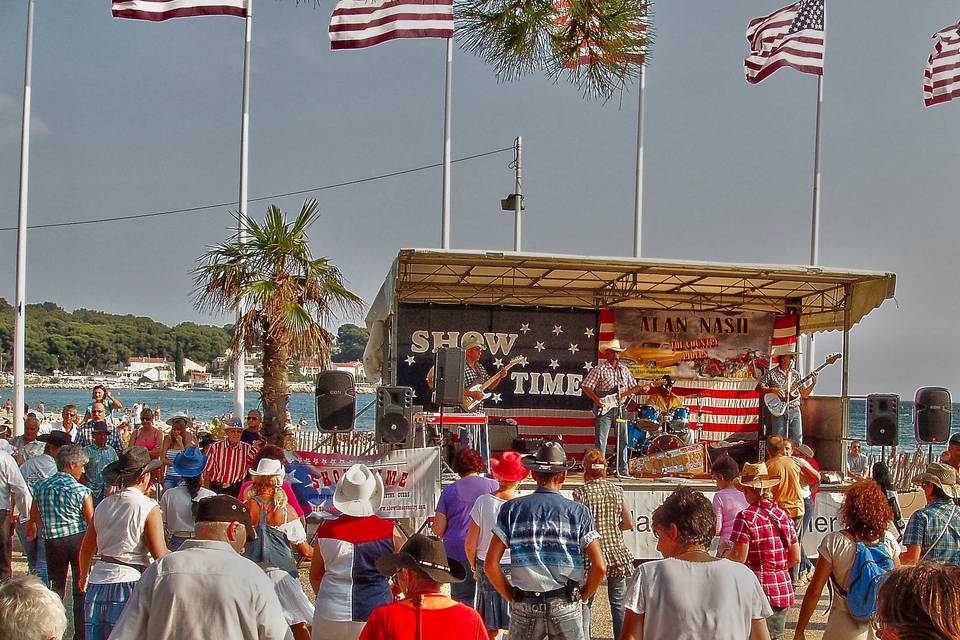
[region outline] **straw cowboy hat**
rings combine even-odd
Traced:
[[[401,568],[407,568],[421,571],[434,581],[442,583],[456,583],[463,582],[467,574],[465,567],[459,562],[447,556],[442,542],[428,537],[422,534],[414,534],[404,544],[398,553],[378,557],[375,564],[380,573],[388,577],[392,576]],[[450,634],[455,635],[453,629]]]
[[[179,412],[171,417],[164,422],[171,427],[175,426],[175,422],[180,421],[184,421],[188,427],[192,424],[192,418],[183,412]]]
[[[797,451],[803,455],[809,458],[814,458],[815,454],[813,450],[809,445],[805,444],[801,444],[796,447]]]
[[[957,486],[957,474],[955,469],[949,465],[941,463],[936,462],[927,464],[925,472],[914,477],[912,481],[915,484],[920,484],[928,482],[942,489],[945,494],[949,497],[954,498],[960,497],[960,487]]]
[[[548,473],[559,473],[569,469],[576,463],[573,461],[568,461],[564,450],[559,443],[551,441],[546,441],[540,445],[534,454],[523,456],[522,461],[523,466],[533,471]]]
[[[461,345],[462,349],[466,351],[474,347],[478,347],[482,350],[486,349],[485,348],[485,344],[483,340],[479,337],[474,335],[469,335],[462,340]]]
[[[757,489],[765,489],[775,487],[779,482],[779,477],[770,475],[764,462],[759,463],[746,463],[742,469],[741,474],[736,483],[739,488],[745,487],[749,487]]]
[[[498,458],[491,458],[490,463],[492,475],[496,478],[508,482],[520,482],[527,478],[529,474],[529,470],[524,467],[522,458],[520,454],[514,451],[506,451]]]
[[[363,464],[353,464],[339,480],[333,498],[334,507],[340,512],[350,516],[363,517],[373,515],[380,511],[383,502],[384,490],[383,481],[379,474],[371,470]]]
[[[617,352],[622,352],[626,350],[626,348],[621,346],[619,339],[615,338],[608,341],[603,345],[601,350],[605,352],[611,350]]]
[[[773,349],[772,356],[777,358],[787,356],[797,357],[799,354],[799,352],[794,345],[783,345]]]
[[[149,452],[144,446],[132,446],[123,451],[117,460],[105,466],[101,474],[104,481],[110,485],[116,485],[125,484],[157,469],[163,464],[160,460],[151,460]]]

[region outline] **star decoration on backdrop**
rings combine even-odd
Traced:
[[[553,330],[551,332],[558,336],[562,333],[563,333],[562,325],[555,325]]]
[[[493,393],[491,397],[492,401],[495,403],[500,403],[502,400],[501,394],[497,393]]]
[[[529,363],[528,359],[524,356],[520,356],[520,361],[519,366],[524,367],[526,367]]]
[[[572,354],[575,354],[579,349],[578,345],[573,343],[571,343],[568,349]]]
[[[496,368],[501,368],[504,366],[502,358],[496,358],[493,363]]]
[[[405,359],[406,364],[409,365],[414,365],[416,362],[415,358],[412,354],[406,358]]]
[[[551,359],[550,362],[549,367],[554,370],[560,366],[558,360],[554,359]]]
[[[588,372],[591,371],[594,366],[593,362],[585,361],[583,367],[584,370]]]
[[[594,336],[594,329],[589,327],[585,329],[584,334],[587,338],[590,338]]]
[[[539,341],[535,343],[534,349],[541,353],[545,348],[544,343]]]
[[[519,331],[525,334],[531,330],[529,324],[530,323],[522,323],[520,328]]]

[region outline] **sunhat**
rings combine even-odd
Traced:
[[[960,488],[957,487],[957,474],[955,469],[949,465],[936,462],[927,464],[925,472],[914,477],[912,481],[915,484],[920,484],[928,482],[942,489],[947,496],[953,498],[960,497]]]
[[[393,575],[401,568],[407,568],[419,570],[436,582],[445,583],[458,583],[464,581],[467,575],[465,567],[459,562],[447,556],[442,542],[428,537],[422,534],[413,534],[404,544],[399,552],[382,556],[376,560],[376,567],[380,573],[388,577]]]
[[[271,476],[284,475],[285,471],[283,463],[278,460],[270,458],[264,458],[259,461],[257,468],[249,471],[250,475],[256,477]]]
[[[192,418],[188,415],[182,412],[180,412],[170,417],[170,418],[165,421],[165,423],[170,426],[174,426],[176,421],[185,421],[189,427],[192,423]]]
[[[92,428],[92,433],[110,433],[110,428],[105,421],[98,421],[93,423]]]
[[[626,350],[626,348],[621,346],[619,339],[615,338],[606,342],[606,344],[602,346],[601,351],[611,351],[622,352]]]
[[[188,447],[176,455],[172,465],[174,471],[182,477],[192,478],[201,475],[207,462],[207,457],[196,447]]]
[[[813,450],[809,445],[805,444],[801,444],[796,447],[797,451],[806,457],[813,458],[815,454]]]
[[[384,491],[383,481],[380,475],[362,464],[353,464],[339,480],[333,498],[334,507],[343,514],[356,517],[364,517],[376,514],[382,506]]]
[[[492,474],[498,479],[508,482],[520,482],[528,477],[529,471],[524,467],[521,455],[514,451],[506,451],[498,458],[491,458],[490,463]]]
[[[158,460],[151,460],[149,452],[144,446],[132,446],[123,451],[117,460],[107,465],[102,472],[102,478],[108,485],[120,485],[136,479],[159,468],[163,464]]]
[[[478,347],[485,350],[485,345],[484,341],[480,338],[473,335],[469,335],[462,340],[461,345],[464,351],[468,350],[474,347]]]
[[[541,444],[534,454],[527,455],[523,456],[522,461],[523,466],[533,471],[548,473],[557,473],[565,471],[571,468],[576,463],[573,461],[568,461],[564,450],[559,443],[551,441],[546,441]]]
[[[243,430],[244,428],[243,424],[240,419],[235,419],[228,422],[224,427],[225,430]]]
[[[749,487],[757,489],[765,489],[775,487],[779,482],[779,477],[770,475],[764,462],[758,463],[745,463],[736,484],[740,488],[745,487]]]

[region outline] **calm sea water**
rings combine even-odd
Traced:
[[[182,410],[205,421],[232,411],[232,394],[216,392],[196,392],[117,390],[113,395],[127,407],[136,402],[146,403],[154,407],[159,405],[164,415],[169,416]],[[84,408],[90,403],[90,393],[83,390],[45,389],[27,388],[26,401],[32,408],[42,400],[48,412],[57,407],[72,403]],[[290,396],[289,407],[295,424],[302,416],[306,418],[309,424],[308,428],[315,428],[314,395],[306,393],[295,393]],[[912,417],[913,403],[909,401],[901,401],[899,415],[901,447],[912,450],[915,445]],[[865,438],[865,400],[853,400],[851,404],[851,438]],[[375,411],[372,407],[357,418],[357,430],[373,431]],[[357,397],[357,412],[374,401],[374,395],[362,394]],[[256,393],[247,393],[247,409],[255,408],[259,405]],[[960,404],[953,404],[954,423],[960,413]],[[12,396],[12,391],[0,392],[2,400]],[[934,446],[935,451],[943,450],[942,446]],[[872,453],[867,446],[867,453]]]

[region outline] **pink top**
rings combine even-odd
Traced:
[[[289,504],[293,507],[298,517],[302,517],[304,512],[290,485],[287,481],[283,481],[282,487],[288,499]],[[244,491],[253,484],[251,480],[246,480],[240,487],[238,495],[243,501]]]
[[[139,432],[137,438],[132,446],[141,446],[151,451],[152,451],[158,447],[160,431],[154,431],[152,440],[147,440],[145,435]]]
[[[749,506],[744,494],[732,485],[714,494],[713,507],[716,518],[718,535],[722,544],[730,541],[735,519],[738,514]]]

